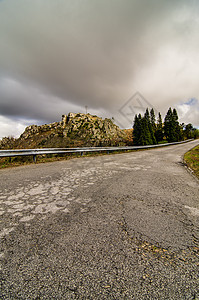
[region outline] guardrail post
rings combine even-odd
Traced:
[[[84,154],[84,152],[81,152],[81,156],[85,155]]]
[[[36,162],[36,155],[33,155],[33,160],[35,164]]]

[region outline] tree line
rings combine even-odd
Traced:
[[[179,123],[177,110],[169,108],[166,115],[164,119],[164,123],[163,123],[161,114],[159,111],[157,121],[153,107],[149,112],[149,109],[147,108],[143,117],[141,114],[135,115],[133,127],[133,141],[134,145],[151,145],[164,142],[176,142],[192,138],[199,138],[199,130],[193,127],[192,123],[186,124],[182,123],[182,124]]]

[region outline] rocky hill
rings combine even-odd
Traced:
[[[113,146],[126,145],[130,143],[129,136],[125,130],[122,130],[117,126],[109,119],[104,119],[88,114],[79,114],[70,113],[62,116],[62,121],[43,125],[39,126],[35,125],[28,126],[18,139],[13,139],[5,138],[0,141],[0,149],[23,148],[32,148],[55,147],[71,147],[94,146]]]

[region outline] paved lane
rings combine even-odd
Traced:
[[[199,182],[182,165],[182,155],[199,142],[194,141],[189,143],[158,149],[107,156],[83,158],[46,164],[33,165],[0,171],[0,239],[1,245],[0,252],[1,286],[0,299],[199,299],[198,283],[199,217]]]

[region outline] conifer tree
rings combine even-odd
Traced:
[[[156,140],[152,125],[151,120],[151,119],[148,108],[147,108],[144,116],[146,119],[148,125],[149,135],[149,139],[147,136],[147,145],[150,144],[156,144]],[[154,115],[154,120],[155,118],[155,113]],[[148,133],[147,134],[148,136]]]
[[[139,141],[141,132],[141,125],[138,117],[136,113],[134,120],[133,131],[133,141],[134,145],[139,145]]]
[[[169,142],[173,142],[175,139],[174,132],[175,134],[174,130],[175,130],[174,126],[173,117],[173,113],[171,107],[170,107],[165,117],[164,124],[164,130],[165,136],[168,141]]]
[[[151,126],[152,128],[151,135],[153,142],[153,144],[157,144],[157,141],[155,136],[156,128],[156,120],[155,115],[153,107],[150,112],[150,116]]]
[[[152,144],[151,136],[150,133],[148,125],[148,120],[146,116],[142,117],[140,113],[138,116],[136,114],[135,116],[133,128],[133,141],[134,145],[142,145],[140,146]]]
[[[138,116],[138,121],[139,135],[138,144],[136,145],[144,145],[144,137],[143,132],[142,117],[140,113]]]
[[[145,112],[144,116],[149,124],[150,121],[150,116],[148,108],[147,108]]]
[[[141,121],[142,129],[142,138],[141,136],[142,145],[149,145],[153,144],[153,140],[152,139],[150,130],[149,126],[151,125],[148,119],[148,116],[147,115],[143,117]]]
[[[174,107],[173,112],[173,121],[175,133],[174,132],[175,140],[176,141],[178,141],[182,139],[180,127],[178,120],[178,116],[177,111]]]
[[[178,121],[178,117],[176,109],[172,110],[170,107],[165,117],[164,124],[164,129],[165,135],[169,143],[170,142],[174,142],[180,140],[180,126]]]
[[[157,142],[159,142],[163,140],[164,135],[163,131],[163,127],[161,114],[159,111],[158,117],[156,129],[155,135]]]
[[[150,112],[150,117],[152,128],[155,135],[156,127],[156,120],[155,115],[153,107]]]

